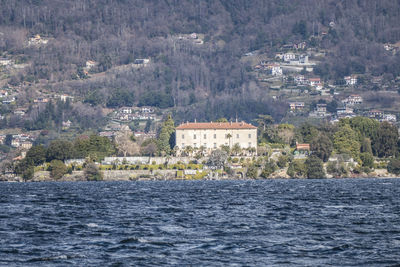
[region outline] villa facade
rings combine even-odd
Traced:
[[[199,123],[196,122],[192,123],[187,122],[180,125],[176,128],[176,145],[180,151],[184,151],[185,147],[189,146],[195,149],[202,147],[206,152],[210,152],[223,146],[228,146],[231,148],[238,144],[243,149],[253,148],[257,150],[257,127],[244,122],[221,122]]]

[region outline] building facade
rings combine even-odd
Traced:
[[[196,122],[192,123],[187,122],[180,125],[176,128],[176,145],[180,151],[184,151],[185,147],[189,146],[195,149],[202,147],[205,151],[210,152],[223,146],[228,146],[231,148],[238,144],[243,149],[253,148],[257,149],[257,127],[244,122],[221,122],[199,123]]]

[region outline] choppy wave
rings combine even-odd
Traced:
[[[72,183],[0,183],[0,266],[96,266],[111,265],[158,266],[162,265],[185,266],[394,266],[400,262],[400,179],[352,179],[348,180],[277,180],[255,181],[179,181]]]

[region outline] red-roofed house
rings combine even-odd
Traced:
[[[188,146],[195,148],[203,147],[209,152],[222,146],[228,146],[232,148],[235,144],[239,144],[241,148],[253,148],[257,149],[257,127],[244,122],[220,122],[198,123],[197,122],[191,123],[187,122],[180,125],[176,128],[176,145],[181,150]]]

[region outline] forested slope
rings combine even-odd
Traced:
[[[272,55],[280,46],[290,42],[307,41],[309,45],[329,51],[324,63],[315,68],[315,73],[325,78],[334,79],[356,72],[361,73],[369,72],[373,75],[388,75],[393,78],[400,76],[400,56],[387,53],[383,48],[383,43],[394,43],[400,41],[400,1],[388,0],[341,0],[260,0],[204,1],[174,0],[157,1],[141,0],[22,0],[18,1],[0,0],[0,53],[30,64],[24,71],[10,77],[10,84],[17,85],[24,81],[47,81],[46,88],[55,92],[69,93],[80,97],[93,106],[117,107],[129,104],[152,105],[163,108],[176,107],[178,119],[197,119],[210,120],[223,116],[233,118],[237,115],[243,119],[252,119],[258,114],[271,114],[278,120],[286,113],[286,106],[278,101],[272,101],[249,73],[250,65],[240,60],[245,53],[256,49]],[[177,39],[178,35],[194,33],[204,34],[204,45],[199,45]],[[81,73],[87,59],[99,62],[92,72],[104,74],[87,79]],[[136,58],[150,58],[152,63],[149,67],[137,69],[115,67],[133,63]],[[48,38],[50,42],[45,46],[26,46],[27,40],[35,34]],[[330,21],[335,23],[324,38],[318,38],[329,26]],[[25,88],[27,97],[34,95],[37,88]],[[126,95],[134,96],[127,101]]]

